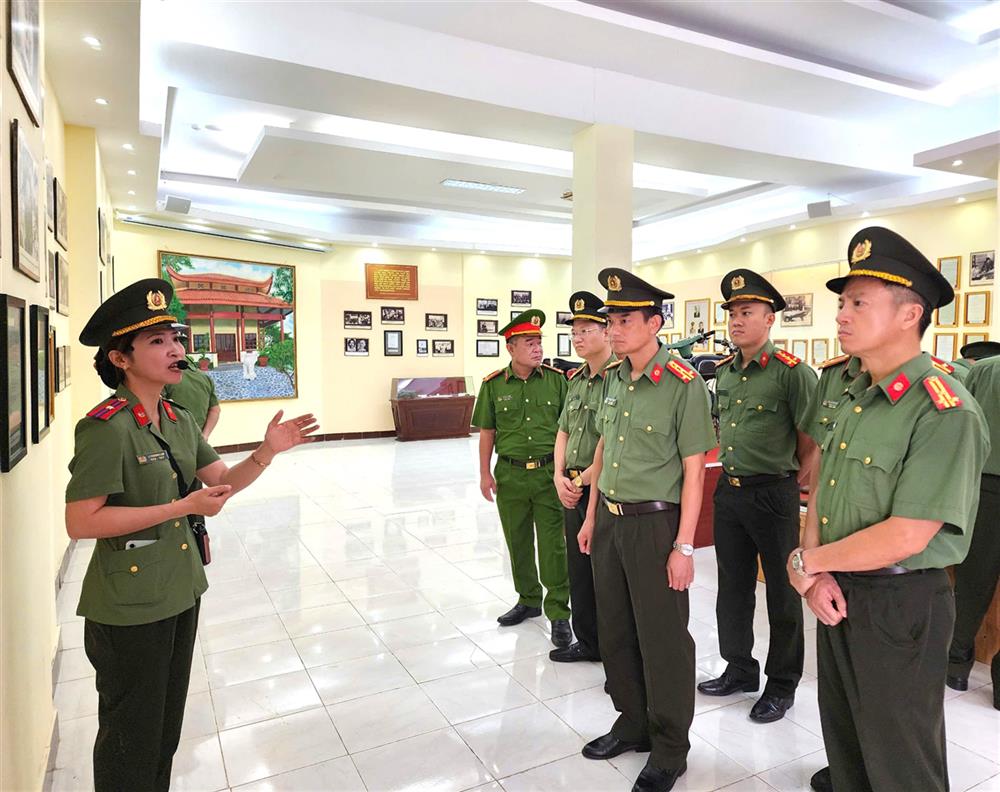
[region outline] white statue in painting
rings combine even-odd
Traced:
[[[256,370],[256,366],[259,355],[258,351],[254,350],[246,350],[241,355],[241,359],[243,370],[243,378],[246,380],[255,380],[257,376]]]

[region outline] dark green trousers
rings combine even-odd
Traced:
[[[676,538],[679,516],[678,509],[631,517],[612,516],[603,504],[598,504],[597,521],[592,542],[592,557],[602,657],[613,704],[620,715],[610,730],[619,740],[651,740],[650,763],[662,769],[674,769],[684,762],[690,748],[688,733],[694,714],[695,666],[695,644],[687,629],[689,614],[689,593],[674,591],[667,586],[666,562]]]
[[[590,555],[580,553],[577,537],[584,520],[590,495],[590,486],[582,488],[581,499],[575,508],[563,510],[572,612],[572,625],[575,638],[591,656],[600,657],[593,572]]]
[[[544,613],[549,620],[568,619],[570,615],[566,546],[563,529],[563,508],[557,496],[553,480],[554,470],[552,463],[534,470],[525,470],[499,458],[493,471],[497,486],[496,502],[511,561],[515,589],[519,596],[519,603],[531,607],[542,607],[544,586]],[[535,534],[538,538],[538,566],[535,560]]]
[[[835,574],[847,602],[848,617],[832,628],[819,623],[817,630],[819,703],[823,735],[834,789],[852,792],[946,792],[949,787],[943,704],[949,642],[954,621],[954,600],[947,574],[942,570],[894,576],[862,576],[839,573]]]
[[[164,792],[169,789],[172,761],[180,738],[200,606],[200,599],[194,607],[173,617],[149,624],[133,626],[112,626],[86,620],[84,641],[85,651],[96,671],[96,685],[99,696],[99,727],[93,753],[95,792]]]

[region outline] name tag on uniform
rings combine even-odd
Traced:
[[[610,406],[615,406],[617,401],[616,397],[609,396],[604,399],[604,403]]]
[[[512,400],[512,395],[510,394],[506,394],[502,395],[499,395],[497,398],[498,401],[508,401]]]
[[[836,408],[840,401],[828,400],[823,400],[821,405],[825,408]]]
[[[142,455],[137,455],[138,464],[143,465],[165,460],[167,459],[167,455],[165,451],[160,451]]]

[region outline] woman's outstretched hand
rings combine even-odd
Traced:
[[[283,411],[279,410],[269,424],[265,433],[264,444],[271,453],[275,455],[312,440],[308,436],[320,428],[314,414],[306,414],[282,422]]]

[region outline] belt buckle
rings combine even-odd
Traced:
[[[623,512],[621,504],[615,503],[605,500],[605,504],[608,508],[609,512],[616,516],[623,516]]]
[[[728,479],[731,486],[738,488],[741,487],[740,477],[729,476]]]
[[[532,460],[525,463],[525,470],[532,470],[537,469],[538,465],[537,461]]]

